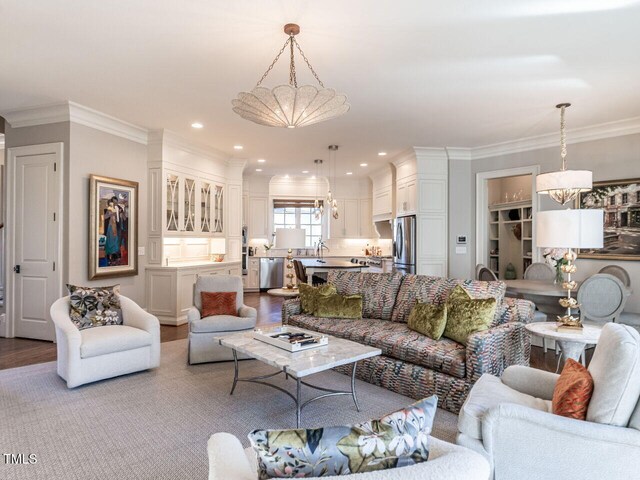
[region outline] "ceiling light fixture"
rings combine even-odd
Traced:
[[[310,172],[307,170],[303,170],[302,172],[303,174],[307,174]]]
[[[316,182],[315,188],[314,211],[313,211],[315,220],[319,220],[322,216],[324,211],[324,205],[322,200],[318,196],[318,182]],[[320,171],[322,167],[323,161],[322,159],[315,159],[314,162],[316,170],[316,174],[311,178],[315,179],[320,176]]]
[[[195,129],[201,129],[205,126],[201,123],[199,122],[195,122],[191,124],[191,127]]]
[[[232,147],[236,150],[243,150],[243,146],[241,145],[235,145]]]
[[[258,159],[257,162],[260,163],[264,163],[267,161],[264,159]]]
[[[379,153],[378,151],[378,156],[386,156],[387,154],[387,152],[381,151]]]
[[[331,187],[331,182],[329,188],[327,195],[327,204],[333,218],[337,220],[339,216],[337,200],[332,196]],[[329,145],[328,147],[330,154],[329,174],[330,176],[333,168],[333,184],[335,187],[336,156],[339,147],[336,145]]]
[[[565,124],[565,110],[572,104],[568,103],[557,104],[556,108],[560,108],[560,146],[562,163],[560,171],[550,172],[537,175],[536,180],[536,191],[540,194],[547,194],[555,201],[563,205],[576,198],[579,193],[592,190],[592,172],[585,170],[566,170],[566,158],[567,154]]]
[[[346,172],[346,175],[351,175],[354,173],[352,172],[348,171],[350,172]]]
[[[245,119],[262,125],[291,128],[301,127],[338,117],[348,112],[350,107],[344,94],[337,94],[334,89],[326,88],[311,65],[295,38],[300,32],[300,27],[295,24],[285,24],[284,31],[289,37],[271,64],[251,92],[240,92],[236,99],[232,100],[233,111]],[[277,86],[271,90],[260,86],[288,46],[290,50],[289,84]],[[296,47],[300,55],[315,78],[321,88],[310,85],[298,86],[295,66],[294,47]]]
[[[256,168],[255,171],[258,172],[262,172],[262,169],[260,168]]]
[[[369,165],[366,163],[362,163],[361,162],[360,167],[365,167]]]

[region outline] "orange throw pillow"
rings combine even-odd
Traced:
[[[574,419],[585,420],[590,399],[592,395],[594,384],[591,375],[586,368],[579,363],[571,359],[568,359],[555,386],[552,401],[552,413]]]
[[[237,316],[236,299],[237,292],[201,292],[202,310],[201,315],[203,318],[217,315],[230,315]]]

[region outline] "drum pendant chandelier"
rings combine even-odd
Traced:
[[[284,31],[289,37],[271,64],[251,92],[240,92],[236,99],[232,100],[233,111],[245,119],[266,126],[297,128],[332,119],[342,115],[350,110],[346,95],[337,93],[334,89],[326,88],[311,65],[295,38],[300,31],[300,27],[295,24],[288,24],[284,26]],[[276,86],[273,90],[260,86],[287,47],[289,45],[290,55],[289,84]],[[295,47],[318,83],[320,88],[312,85],[304,85],[299,87],[297,82],[294,52]]]
[[[560,108],[561,116],[560,126],[561,134],[560,138],[561,148],[561,170],[537,175],[536,180],[536,189],[538,194],[547,194],[555,201],[563,205],[576,198],[579,193],[592,190],[592,172],[584,170],[566,170],[567,165],[566,160],[567,152],[565,126],[565,109],[572,105],[569,103],[557,104],[556,108]]]

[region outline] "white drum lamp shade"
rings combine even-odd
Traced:
[[[540,248],[567,248],[571,249],[580,248],[603,248],[603,210],[595,209],[568,209],[566,210],[555,210],[538,212],[536,216],[536,245]]]
[[[592,172],[585,170],[562,170],[558,171],[540,174],[536,178],[536,191],[540,194],[548,194],[560,203],[566,203],[565,198],[569,200],[575,197],[578,193],[592,190]]]
[[[285,228],[276,229],[275,247],[279,249],[284,248],[289,249],[304,248],[306,243],[306,233],[305,229],[297,228],[293,228],[289,229]]]

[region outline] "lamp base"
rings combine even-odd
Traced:
[[[288,250],[286,269],[287,267],[287,274],[284,276],[287,278],[287,282],[284,288],[288,290],[293,290],[297,287],[293,282],[294,275],[292,271],[294,268],[292,260],[293,260],[292,251],[291,247]]]

